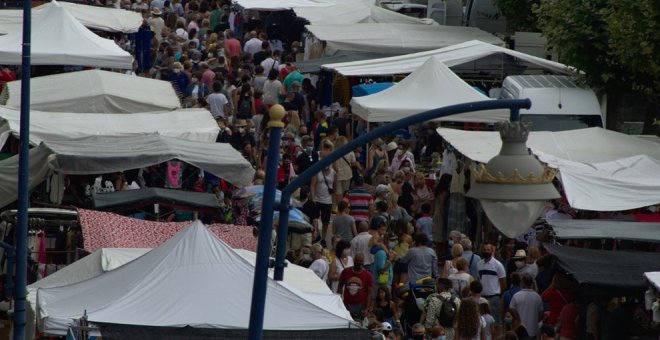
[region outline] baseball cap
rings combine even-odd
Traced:
[[[393,329],[392,325],[388,322],[384,322],[383,321],[382,326],[383,331],[392,331]]]

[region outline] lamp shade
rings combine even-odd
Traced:
[[[478,199],[482,202],[486,214],[494,225],[508,237],[514,237],[526,231],[541,213],[545,201],[561,197],[552,183],[555,175],[555,171],[546,167],[530,154],[526,146],[526,142],[529,132],[527,123],[519,122],[496,122],[495,127],[499,130],[502,141],[502,147],[499,154],[490,160],[486,165],[474,166],[472,170],[472,182],[467,196]]]

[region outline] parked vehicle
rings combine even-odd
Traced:
[[[498,99],[520,99],[529,98],[533,102],[530,110],[520,110],[520,120],[531,123],[530,130],[535,131],[560,131],[594,127],[604,127],[604,120],[597,97],[593,90],[579,86],[569,76],[545,75],[518,75],[505,77]]]

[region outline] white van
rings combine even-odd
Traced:
[[[520,99],[529,98],[532,103],[530,110],[520,110],[520,117],[521,121],[531,122],[530,130],[535,131],[560,131],[578,129],[590,127],[604,127],[603,118],[598,100],[593,90],[577,86],[569,76],[543,75],[519,75],[515,76],[509,76],[504,79],[498,99]]]

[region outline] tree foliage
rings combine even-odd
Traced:
[[[537,21],[537,17],[533,10],[540,2],[540,0],[494,0],[501,14],[505,16],[507,20],[507,29],[511,32],[519,31],[534,32],[538,32]]]
[[[641,95],[652,102],[658,102],[660,98],[660,35],[658,31],[660,27],[660,0],[542,0],[534,10],[538,17],[538,26],[554,48],[558,51],[562,62],[575,67],[584,72],[584,78],[591,86],[601,89],[609,94],[626,93]]]

